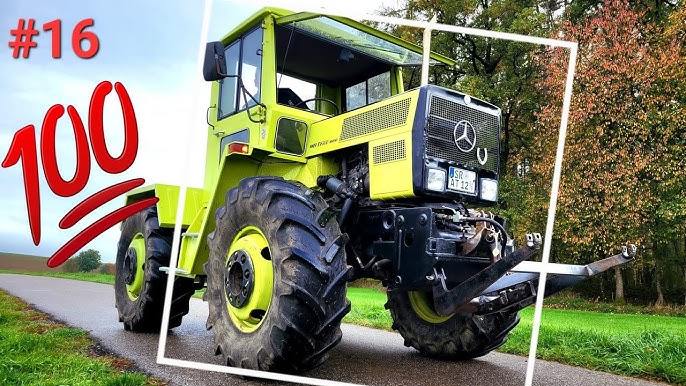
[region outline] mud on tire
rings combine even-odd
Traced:
[[[161,326],[163,306],[167,280],[167,274],[158,268],[169,265],[172,239],[172,229],[159,228],[156,209],[152,207],[137,213],[124,221],[117,251],[115,278],[115,300],[120,322],[123,322],[125,330],[145,332],[159,332]],[[195,291],[193,279],[177,277],[175,281],[170,314],[169,328],[180,326],[183,316],[189,312],[189,300]],[[144,260],[142,268],[135,274],[143,276],[140,289],[134,300],[130,295],[124,267],[126,255],[135,237],[144,250],[144,256],[136,256]]]
[[[208,288],[203,298],[210,304],[207,326],[213,330],[215,348],[227,365],[244,368],[291,373],[299,373],[317,366],[326,360],[328,351],[341,340],[340,321],[351,308],[346,296],[348,269],[345,260],[344,239],[334,219],[329,219],[323,226],[318,223],[319,216],[327,206],[319,194],[296,182],[289,182],[276,178],[257,177],[245,179],[226,194],[226,203],[216,211],[216,230],[209,235],[210,257],[205,266]],[[231,272],[227,265],[228,253],[236,239],[244,229],[259,229],[270,250],[260,254],[270,260],[274,283],[269,290],[267,310],[252,310],[250,315],[259,314],[261,318],[248,328],[235,321],[236,308],[229,308],[227,277],[231,277]]]
[[[443,359],[464,360],[483,356],[505,343],[509,332],[517,325],[520,319],[517,313],[502,315],[496,314],[480,316],[469,314],[455,314],[451,317],[431,322],[420,316],[412,303],[408,291],[388,291],[388,301],[385,306],[389,309],[393,320],[392,328],[398,331],[404,339],[405,346],[412,347],[427,357]],[[429,294],[421,294],[428,305],[431,298]]]

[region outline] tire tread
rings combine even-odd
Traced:
[[[328,206],[321,197],[301,184],[272,177],[254,177],[244,179],[237,186],[226,193],[226,203],[217,210],[217,226],[208,242],[210,249],[210,259],[204,266],[208,279],[208,289],[202,299],[208,301],[210,310],[207,326],[213,330],[215,346],[226,364],[245,368],[288,373],[300,373],[322,363],[327,358],[327,352],[339,342],[341,337],[340,322],[351,306],[345,297],[345,287],[348,270],[344,253],[337,253],[330,263],[325,260],[326,253],[340,237],[340,231],[334,222],[323,228],[317,223],[317,215]],[[263,232],[269,243],[272,263],[274,267],[274,284],[270,307],[261,325],[251,333],[242,333],[229,317],[222,282],[226,254],[235,235],[245,226],[255,226]]]

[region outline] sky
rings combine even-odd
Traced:
[[[109,1],[28,0],[30,1],[0,1],[0,58],[0,161],[5,158],[13,137],[18,130],[29,124],[36,126],[37,145],[40,150],[40,129],[46,112],[53,104],[74,105],[87,127],[89,101],[95,86],[103,81],[122,82],[131,97],[138,124],[139,145],[136,160],[128,170],[119,174],[109,174],[101,171],[91,154],[91,175],[85,188],[73,197],[60,197],[51,192],[39,167],[39,187],[41,198],[41,240],[37,247],[33,243],[29,227],[21,163],[8,168],[0,168],[0,252],[21,253],[48,257],[84,228],[108,213],[124,206],[124,196],[118,197],[90,213],[70,229],[60,230],[57,224],[65,214],[85,198],[111,185],[134,178],[145,178],[146,185],[154,183],[201,186],[204,170],[205,112],[209,102],[209,85],[196,70],[204,6],[203,0]],[[208,40],[218,40],[265,3],[213,0]],[[70,180],[75,171],[75,141],[70,122],[66,114],[58,122],[55,143],[59,171],[64,180]],[[108,152],[114,156],[121,154],[124,142],[122,113],[116,95],[113,91],[105,101],[104,127]],[[96,33],[100,46],[97,55],[90,59],[81,59],[72,51],[71,39],[72,31],[78,22],[89,17],[95,21],[87,30]],[[12,58],[12,50],[6,42],[14,40],[9,30],[17,28],[19,18],[35,20],[35,28],[41,32],[32,39],[38,46],[31,49],[28,59]],[[348,1],[343,4],[333,1],[281,1],[271,3],[284,8],[318,5],[373,12],[383,5],[395,4],[393,0]],[[83,248],[100,250],[103,262],[114,262],[119,232],[118,225],[103,233]],[[61,59],[51,57],[51,32],[42,31],[42,24],[61,19]]]

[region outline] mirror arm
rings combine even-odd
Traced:
[[[223,77],[228,77],[228,74],[222,73],[221,70],[220,62],[219,57],[216,53],[215,55],[215,59],[216,69],[217,74]]]

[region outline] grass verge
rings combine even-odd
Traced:
[[[50,319],[44,314],[36,311],[20,300],[0,290],[0,385],[93,385],[116,386],[162,385],[160,381],[150,378],[140,373],[130,371],[133,366],[131,362],[107,355],[101,356],[86,332],[65,326]]]
[[[622,375],[660,380],[679,385],[686,385],[686,318],[646,315],[628,315],[552,309],[544,309],[538,343],[537,357],[544,359]],[[510,334],[510,339],[499,351],[523,355],[528,354],[534,309],[530,307],[519,312],[522,318],[519,326]]]
[[[659,306],[649,305],[651,306],[641,306],[618,302],[617,303],[587,300],[577,296],[572,293],[566,292],[545,299],[545,308],[550,308],[566,310],[580,310],[604,313],[625,314],[655,315],[681,317],[686,317],[686,306],[677,306],[673,305]]]
[[[367,288],[348,287],[347,296],[352,304],[350,312],[344,317],[343,322],[380,329],[391,331],[392,320],[389,312],[384,307],[386,300],[386,294],[376,290]]]
[[[0,269],[0,274],[4,273],[7,274],[22,274],[36,276],[45,276],[76,280],[93,282],[114,285],[114,275],[90,273],[70,273],[54,271],[39,272]]]

